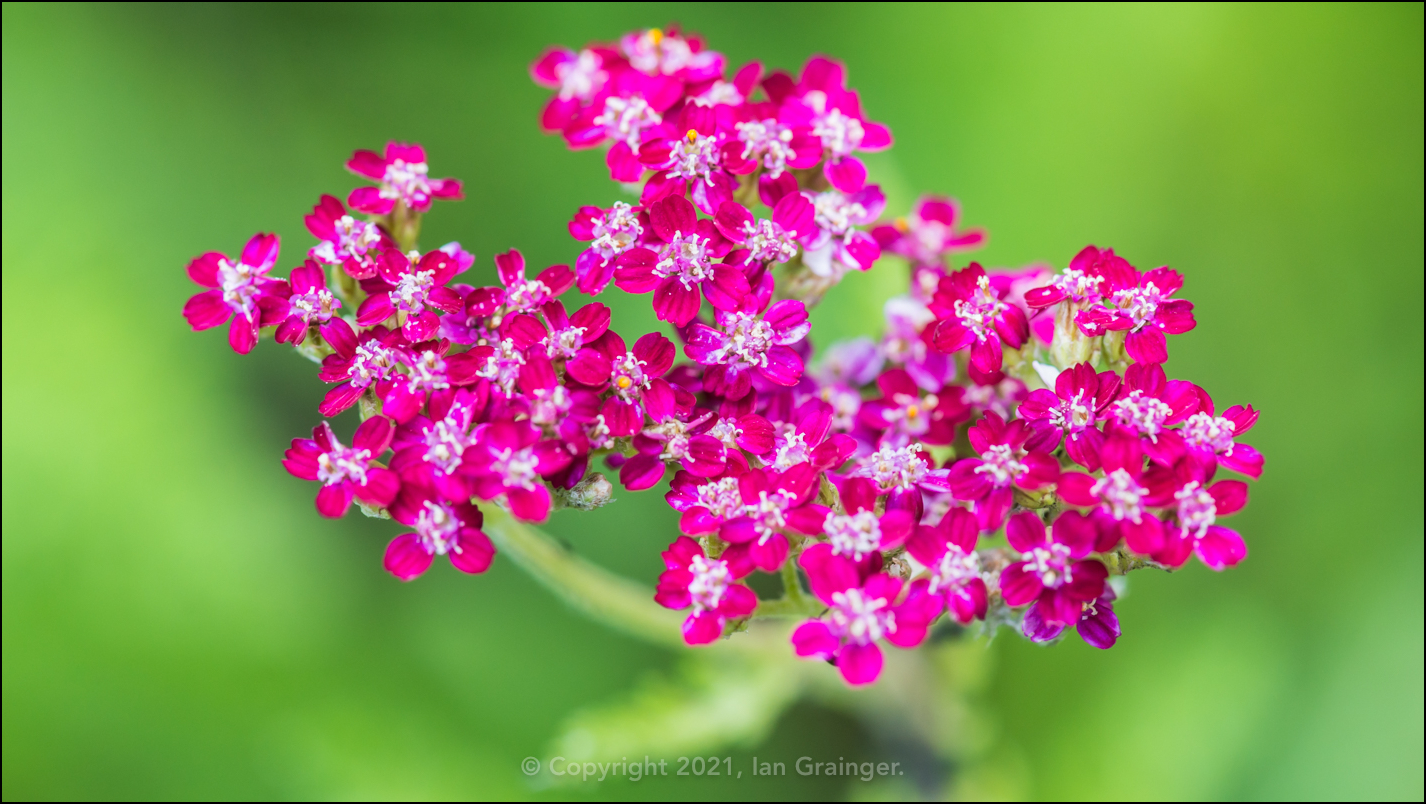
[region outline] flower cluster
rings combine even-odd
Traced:
[[[276,236],[256,234],[236,259],[211,251],[191,262],[188,275],[205,288],[183,310],[195,331],[227,323],[231,347],[246,354],[265,330],[320,364],[325,418],[357,406],[362,420],[346,447],[326,421],[288,450],[284,465],[295,477],[320,483],[315,506],[323,516],[340,517],[352,506],[408,527],[386,548],[385,567],[403,581],[416,578],[441,554],[462,572],[483,573],[496,554],[480,508],[494,505],[523,522],[543,522],[555,506],[595,507],[609,502],[612,486],[590,467],[601,461],[633,492],[664,482],[681,533],[665,551],[655,601],[687,614],[682,634],[690,646],[713,642],[761,615],[803,617],[790,638],[795,655],[832,662],[850,685],[873,683],[884,664],[881,644],[915,648],[936,624],[1015,623],[1029,640],[1051,641],[1071,627],[1096,648],[1117,640],[1116,577],[1141,566],[1178,568],[1193,556],[1218,571],[1246,557],[1243,538],[1219,521],[1246,505],[1248,484],[1218,474],[1262,475],[1263,457],[1242,439],[1259,415],[1249,406],[1218,407],[1204,388],[1166,376],[1167,337],[1195,326],[1180,274],[1166,267],[1142,272],[1112,251],[1087,246],[1063,270],[950,268],[949,257],[984,244],[984,230],[962,228],[960,205],[946,197],[923,197],[905,217],[882,221],[886,201],[857,154],[891,146],[890,130],[866,116],[840,62],[813,56],[796,76],[753,62],[735,70],[696,36],[653,28],[578,50],[550,49],[530,67],[534,81],[553,90],[539,123],[574,148],[605,147],[610,176],[638,198],[580,207],[567,227],[584,248],[571,263],[530,272],[518,250],[493,257],[498,286],[456,284],[476,259],[455,242],[423,253],[415,243],[421,217],[436,199],[460,199],[459,181],[428,178],[425,150],[402,142],[354,154],[347,168],[379,185],[321,198],[305,222],[317,241],[286,281],[269,276],[279,258]],[[808,310],[850,270],[869,271],[885,253],[909,265],[909,292],[886,303],[884,336],[829,345],[814,362]],[[645,295],[665,329],[628,340],[614,331],[608,306],[560,299],[573,288],[594,297],[612,287],[626,294]],[[743,580],[758,571],[781,577],[783,598],[765,602]]]

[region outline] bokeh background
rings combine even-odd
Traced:
[[[1422,392],[1422,5],[1386,6],[523,6],[5,6],[3,17],[3,798],[337,798],[862,797],[953,794],[1041,798],[1422,798]],[[1142,267],[1167,263],[1185,273],[1200,327],[1174,341],[1169,372],[1264,411],[1251,439],[1269,458],[1250,508],[1236,519],[1252,550],[1244,566],[1219,576],[1195,564],[1175,575],[1134,573],[1118,647],[1099,653],[1074,639],[1044,650],[1011,636],[955,647],[977,678],[965,687],[983,785],[909,788],[832,779],[676,779],[553,788],[530,784],[517,765],[527,755],[544,756],[572,716],[679,673],[680,654],[639,643],[571,613],[505,559],[477,580],[443,567],[406,586],[383,574],[379,557],[392,523],[315,516],[312,487],[287,476],[277,461],[288,440],[311,427],[322,391],[310,364],[268,343],[245,359],[228,351],[222,329],[194,336],[181,320],[187,258],[209,248],[235,253],[253,231],[278,231],[289,268],[311,242],[299,222],[322,191],[342,195],[357,182],[341,168],[349,151],[399,137],[426,144],[435,175],[464,178],[469,198],[426,217],[426,245],[458,239],[479,257],[473,276],[491,281],[491,253],[518,245],[538,268],[578,254],[563,226],[578,205],[618,199],[597,153],[571,154],[535,126],[545,94],[527,81],[526,66],[548,43],[578,44],[673,19],[703,34],[736,65],[752,58],[793,71],[814,51],[845,59],[870,115],[891,125],[898,143],[871,166],[900,211],[921,191],[954,193],[991,236],[987,264],[1064,263],[1085,243],[1112,246]],[[654,495],[626,495],[597,515],[558,513],[549,528],[585,556],[650,584],[676,520]],[[836,706],[802,701],[723,755],[897,758],[897,741]],[[882,301],[905,282],[890,262],[833,294],[817,315],[814,339],[874,331]],[[616,326],[637,334],[655,323],[638,305],[616,299]],[[966,769],[942,762],[942,782]]]

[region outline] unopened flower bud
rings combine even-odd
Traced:
[[[570,507],[582,510],[591,510],[599,508],[612,501],[613,486],[602,473],[594,473],[577,484],[564,494],[566,504]]]
[[[1055,324],[1053,340],[1050,349],[1051,357],[1056,366],[1062,369],[1083,362],[1093,362],[1093,356],[1099,339],[1085,336],[1075,322],[1075,317],[1081,307],[1073,303],[1065,302],[1058,305],[1055,314]]]

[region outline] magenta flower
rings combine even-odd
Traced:
[[[1115,429],[1137,434],[1148,457],[1165,466],[1173,465],[1184,452],[1180,431],[1166,430],[1170,426],[1181,423],[1197,410],[1199,403],[1197,389],[1192,383],[1167,379],[1161,365],[1137,363],[1128,367],[1117,399],[1107,408],[1106,417],[1115,424]]]
[[[1114,645],[1121,632],[1119,622],[1111,604],[1116,598],[1113,589],[1106,585],[1102,593],[1097,599],[1083,603],[1080,615],[1074,626],[1085,642],[1098,649],[1108,649]],[[1038,606],[1026,611],[1022,624],[1022,632],[1034,642],[1051,642],[1062,634],[1068,625],[1046,622]]]
[[[975,515],[963,508],[955,507],[948,510],[935,526],[917,525],[907,544],[907,551],[930,571],[928,594],[940,596],[946,609],[959,624],[967,625],[976,619],[984,619],[988,608],[988,591],[984,580],[979,554],[974,550],[980,532]]]
[[[1168,360],[1166,334],[1181,334],[1191,330],[1197,325],[1192,313],[1193,303],[1170,298],[1183,284],[1182,277],[1172,269],[1161,267],[1142,274],[1127,264],[1112,263],[1112,271],[1101,262],[1100,270],[1106,281],[1105,296],[1115,304],[1114,308],[1099,306],[1080,311],[1075,320],[1083,333],[1092,337],[1111,331],[1127,331],[1124,346],[1130,358],[1140,363],[1162,363]]]
[[[490,501],[504,494],[512,514],[523,521],[539,522],[547,519],[552,499],[541,478],[556,474],[570,463],[571,455],[561,442],[555,439],[541,440],[541,431],[526,422],[495,422],[476,432],[476,445],[483,448],[466,452],[463,470],[468,471],[474,480],[475,496]]]
[[[1006,527],[1006,535],[1011,547],[1022,555],[1022,560],[1011,564],[1002,571],[1000,578],[1001,595],[1011,608],[1032,604],[1033,615],[1045,624],[1067,626],[1078,623],[1085,604],[1098,598],[1103,593],[1108,572],[1100,561],[1084,558],[1093,550],[1097,532],[1088,519],[1074,512],[1067,512],[1056,519],[1050,533],[1035,511],[1024,511],[1011,517]]]
[[[1262,454],[1251,445],[1235,443],[1235,439],[1250,430],[1260,415],[1250,406],[1231,406],[1223,416],[1215,416],[1212,399],[1204,393],[1199,396],[1200,410],[1188,417],[1182,428],[1176,431],[1182,439],[1187,452],[1201,462],[1210,462],[1256,479],[1262,475],[1264,461]]]
[[[606,66],[606,55],[615,55],[605,49],[585,48],[577,53],[564,48],[550,48],[530,66],[530,75],[537,85],[559,90],[546,105],[541,115],[541,127],[547,131],[557,132],[565,128],[582,106],[592,101],[604,88],[611,76]]]
[[[808,399],[788,414],[776,414],[770,409],[768,415],[777,417],[781,421],[776,429],[769,428],[766,448],[756,452],[765,467],[775,471],[785,471],[799,464],[808,463],[818,471],[835,468],[846,462],[856,448],[856,441],[847,435],[832,433],[834,410],[830,403],[814,398]]]
[[[704,388],[707,392],[731,399],[742,399],[751,389],[753,371],[775,386],[793,386],[802,377],[804,366],[802,358],[791,346],[805,338],[811,329],[803,301],[789,299],[773,303],[761,314],[748,310],[747,306],[731,312],[717,311],[715,328],[697,321],[687,336],[684,352],[690,358],[707,368],[704,374]]]
[[[797,255],[801,241],[818,232],[813,204],[803,195],[789,193],[777,203],[771,219],[756,219],[750,211],[734,201],[725,202],[719,209],[714,221],[716,227],[727,239],[745,248],[748,253],[746,259],[766,265],[786,263]]]
[[[447,356],[451,344],[447,341],[428,341],[409,347],[395,349],[395,356],[406,372],[391,375],[391,381],[381,395],[384,413],[398,422],[404,423],[416,415],[429,401],[432,406],[446,407],[457,386],[469,385],[477,381],[477,373],[484,365],[479,355],[470,351]]]
[[[357,150],[345,165],[351,172],[379,183],[379,187],[362,187],[353,189],[346,204],[361,212],[374,215],[388,215],[398,201],[416,212],[426,212],[434,199],[458,200],[463,198],[461,182],[455,179],[429,179],[424,149],[419,145],[394,142],[387,142],[384,156],[368,150]]]
[[[613,394],[606,400],[601,413],[614,436],[629,436],[639,431],[644,421],[646,395],[653,392],[671,396],[672,392],[662,375],[668,371],[676,356],[676,347],[660,333],[648,333],[639,339],[632,350],[627,350],[623,341],[616,333],[610,331],[590,346],[582,349],[565,365],[568,375],[576,381],[592,388],[603,389],[607,383]]]
[[[653,28],[624,35],[619,41],[620,49],[631,67],[645,74],[671,76],[693,84],[718,78],[724,73],[725,60],[721,53],[705,50],[703,40],[697,36],[683,36],[675,25],[666,30]]]
[[[1001,345],[1018,350],[1029,337],[1028,320],[1020,308],[1001,299],[992,288],[989,277],[978,263],[972,263],[969,267],[942,279],[930,307],[939,319],[931,336],[934,347],[949,354],[969,346],[971,363],[983,373],[1000,371],[1003,357]]]
[[[480,528],[483,523],[483,516],[477,507],[468,502],[453,502],[442,499],[429,487],[407,482],[391,508],[392,518],[415,531],[400,534],[388,545],[384,559],[384,567],[401,581],[409,581],[425,573],[436,555],[446,555],[456,569],[468,574],[481,574],[489,568],[495,553],[494,547]]]
[[[761,167],[767,180],[779,180],[788,169],[807,169],[815,167],[821,160],[823,150],[821,141],[808,126],[793,127],[784,125],[773,117],[735,122],[732,129],[737,133],[724,143],[721,156],[724,166],[735,175],[747,175]]]
[[[1080,305],[1094,304],[1110,292],[1108,276],[1125,276],[1135,270],[1128,262],[1114,253],[1113,249],[1101,250],[1089,244],[1075,256],[1063,273],[1053,278],[1051,284],[1027,291],[1025,297],[1027,305],[1033,308],[1044,308],[1065,301]]]
[[[693,536],[716,532],[724,522],[741,516],[744,510],[739,481],[740,472],[730,472],[715,478],[702,478],[684,470],[676,472],[665,498],[670,506],[681,513],[680,530]]]
[[[344,319],[335,317],[320,328],[321,337],[333,348],[334,353],[324,358],[319,376],[323,382],[340,383],[328,392],[318,410],[323,416],[332,417],[351,407],[366,389],[371,388],[382,395],[399,362],[398,349],[402,341],[400,331],[389,332],[381,325],[357,335]]]
[[[373,416],[360,425],[353,436],[353,445],[347,448],[339,442],[326,421],[314,427],[312,439],[293,439],[291,448],[286,451],[283,466],[293,475],[301,479],[320,481],[323,485],[316,498],[316,507],[321,516],[340,519],[347,512],[354,497],[370,505],[380,508],[391,504],[401,486],[400,480],[395,472],[374,464],[375,459],[385,452],[392,438],[393,426],[384,416]]]
[[[608,331],[611,318],[610,308],[600,302],[584,305],[571,316],[567,312],[562,302],[557,300],[546,303],[540,308],[544,321],[531,314],[523,313],[509,317],[502,322],[501,333],[515,342],[518,349],[526,350],[533,346],[549,360],[564,360],[574,357],[580,350],[597,341]]]
[[[1165,525],[1167,536],[1165,547],[1153,555],[1154,559],[1171,567],[1181,566],[1192,553],[1211,569],[1218,571],[1237,565],[1248,553],[1240,533],[1217,524],[1217,518],[1234,514],[1247,505],[1248,485],[1242,481],[1225,480],[1210,484],[1214,470],[1211,464],[1205,465],[1190,458],[1180,462],[1176,468],[1172,499],[1168,504],[1173,510],[1173,520]]]
[[[250,238],[237,262],[218,252],[206,252],[190,262],[187,268],[188,275],[195,283],[210,289],[191,297],[184,306],[183,315],[195,332],[210,329],[232,320],[229,330],[229,345],[240,354],[247,354],[258,341],[259,328],[279,323],[288,317],[289,284],[285,281],[267,276],[276,263],[280,244],[276,235],[259,233]]]
[[[932,445],[950,444],[954,440],[957,425],[969,419],[969,410],[961,400],[962,392],[958,388],[948,387],[937,393],[924,393],[908,372],[901,369],[892,369],[883,373],[876,381],[883,397],[867,401],[860,407],[859,420],[867,428],[882,433],[883,443],[901,446],[916,440]]]
[[[1099,468],[1098,454],[1104,439],[1096,424],[1106,418],[1120,388],[1120,377],[1113,371],[1096,373],[1089,363],[1081,363],[1059,373],[1054,390],[1036,389],[1018,406],[1017,415],[1028,422],[1032,435],[1026,443],[1027,449],[1052,453],[1063,440],[1066,453],[1073,461],[1093,471]]]
[[[331,319],[341,304],[327,288],[325,270],[314,261],[309,259],[304,264],[293,269],[289,278],[290,291],[288,317],[278,326],[275,336],[277,342],[299,344],[303,342],[310,328],[324,324]]]
[[[756,594],[748,586],[733,582],[751,572],[751,566],[737,564],[724,559],[709,559],[695,540],[680,535],[662,554],[667,570],[659,576],[655,601],[667,608],[677,610],[693,607],[682,627],[683,637],[688,645],[708,644],[720,637],[727,622],[751,615],[758,603]]]
[[[402,333],[411,342],[426,340],[436,334],[440,326],[439,311],[450,313],[461,311],[464,303],[459,294],[444,285],[459,271],[459,262],[448,253],[440,250],[429,251],[423,257],[415,252],[405,256],[395,249],[383,253],[380,262],[378,283],[372,285],[371,294],[357,310],[357,322],[362,326],[371,326],[385,321],[394,315],[398,316]]]
[[[805,244],[803,262],[813,273],[826,278],[839,278],[848,270],[868,271],[881,254],[880,246],[871,234],[855,227],[871,225],[880,216],[885,207],[885,197],[878,186],[872,185],[849,195],[835,190],[829,190],[812,196],[815,213],[814,220],[819,230]],[[779,196],[770,206],[782,202]]]
[[[693,206],[681,196],[671,196],[651,205],[649,216],[653,238],[644,246],[627,251],[618,258],[614,282],[621,289],[631,293],[654,293],[653,306],[658,318],[685,327],[697,316],[701,302],[699,290],[716,310],[734,311],[751,292],[745,275],[734,266],[712,262],[727,253],[731,246],[718,232],[711,220],[698,220]]]
[[[590,246],[579,255],[575,264],[577,286],[582,293],[596,295],[602,292],[614,276],[619,257],[640,245],[648,220],[638,209],[623,202],[616,202],[607,210],[591,206],[582,207],[568,225],[571,235],[577,240],[590,242]]]
[[[466,473],[461,472],[465,452],[475,446],[470,430],[485,407],[489,394],[460,389],[449,399],[449,407],[442,411],[438,402],[433,404],[430,419],[418,416],[398,427],[392,445],[394,453],[390,466],[393,471],[407,475],[418,474],[445,499],[458,502],[469,500],[473,493],[472,485]]]
[[[710,216],[715,214],[721,205],[732,200],[738,185],[736,177],[727,169],[722,160],[723,140],[716,132],[715,116],[710,109],[686,104],[678,126],[667,123],[646,133],[648,137],[638,152],[638,159],[644,166],[657,171],[645,184],[640,199],[641,204],[651,207],[661,199],[688,195],[697,209]]]
[[[891,131],[884,125],[867,120],[862,113],[857,92],[846,89],[844,65],[824,57],[814,56],[805,65],[793,96],[783,103],[779,116],[780,122],[795,127],[806,126],[820,140],[826,157],[823,172],[834,188],[849,193],[855,193],[863,188],[866,178],[866,167],[852,152],[871,152],[885,150],[892,145]]]
[[[1077,472],[1066,472],[1059,477],[1058,496],[1070,504],[1082,507],[1095,506],[1118,523],[1124,543],[1133,552],[1149,556],[1163,549],[1165,538],[1162,522],[1146,509],[1165,496],[1165,489],[1152,487],[1144,471],[1144,450],[1138,439],[1117,433],[1105,442],[1100,452],[1104,476],[1100,478]]]
[[[969,251],[983,246],[986,240],[986,231],[981,228],[958,231],[961,214],[959,202],[952,198],[935,196],[922,196],[913,207],[909,216],[895,220],[892,225],[877,226],[872,233],[882,248],[904,257],[916,265],[940,266],[946,255]]]
[[[817,492],[819,474],[809,464],[800,464],[784,472],[775,472],[763,469],[752,469],[738,478],[738,489],[743,508],[734,518],[726,519],[718,530],[719,537],[731,545],[725,553],[731,560],[745,560],[766,572],[777,571],[786,559],[789,549],[788,540],[782,531],[790,529],[802,532],[816,532],[825,516],[824,511],[809,503]]]
[[[911,534],[916,524],[910,514],[905,510],[889,509],[879,517],[874,509],[880,494],[876,484],[869,479],[857,477],[845,480],[839,492],[846,513],[836,513],[822,506],[813,507],[826,518],[808,535],[825,535],[833,555],[843,556],[861,565],[864,560],[875,559],[873,554],[888,551],[901,546]]]
[[[950,489],[957,500],[970,501],[983,530],[991,531],[1000,528],[1013,502],[1012,486],[1031,491],[1055,483],[1060,476],[1059,462],[1046,452],[1026,450],[1025,445],[1031,435],[1026,421],[1018,419],[1008,423],[993,412],[987,412],[967,433],[970,443],[981,457],[959,460],[951,466],[948,478]]]
[[[375,223],[354,219],[337,198],[324,194],[311,213],[303,218],[309,232],[321,242],[309,250],[309,257],[325,265],[340,265],[351,277],[363,279],[375,276],[379,268],[378,257],[383,250],[397,247],[389,235]]]
[[[884,445],[874,452],[858,460],[849,476],[868,478],[875,482],[879,491],[890,495],[886,509],[904,509],[911,513],[913,520],[919,521],[924,511],[923,491],[934,494],[950,490],[949,469],[936,469],[920,443],[912,443],[905,446]]]
[[[494,317],[498,319],[517,313],[536,311],[562,294],[575,284],[575,275],[567,265],[553,265],[543,270],[533,279],[526,279],[524,256],[517,250],[512,249],[508,252],[494,256],[497,273],[504,287],[483,287],[472,290],[465,300],[466,312],[471,316]]]
[[[880,348],[887,361],[903,367],[921,389],[928,391],[938,391],[955,377],[956,365],[952,357],[931,347],[928,341],[927,326],[935,322],[935,315],[918,299],[908,296],[899,296],[888,300],[883,309],[885,325]]]
[[[831,553],[829,545],[817,544],[804,551],[798,562],[807,573],[813,593],[830,608],[823,617],[805,622],[794,631],[791,640],[798,657],[834,660],[846,683],[856,686],[873,683],[879,677],[884,661],[878,642],[883,639],[899,647],[910,648],[919,645],[925,638],[929,625],[941,611],[940,600],[929,593],[929,583],[924,580],[913,582],[904,599],[898,603],[903,587],[902,579],[879,573],[863,577],[854,561]]]

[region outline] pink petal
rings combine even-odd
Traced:
[[[880,648],[874,644],[846,644],[838,651],[837,658],[838,669],[848,684],[855,686],[870,684],[876,681],[883,667],[884,659]]]
[[[685,642],[690,645],[701,645],[708,644],[716,640],[722,635],[723,625],[723,618],[714,612],[706,611],[690,615],[683,623],[682,631]]]
[[[494,546],[482,531],[471,527],[465,527],[460,530],[456,549],[448,554],[453,566],[462,572],[469,574],[479,574],[485,572],[492,563],[495,552]]]
[[[835,655],[840,645],[839,641],[824,622],[818,619],[812,619],[798,626],[793,633],[790,640],[797,656],[804,658],[828,659]]]
[[[319,491],[316,498],[316,507],[320,515],[329,518],[340,518],[345,515],[351,504],[353,495],[352,490],[348,484],[344,482],[331,485],[323,486]]]
[[[432,555],[424,549],[418,536],[413,533],[403,533],[390,542],[383,557],[386,570],[404,582],[418,577],[427,570],[432,562]]]

